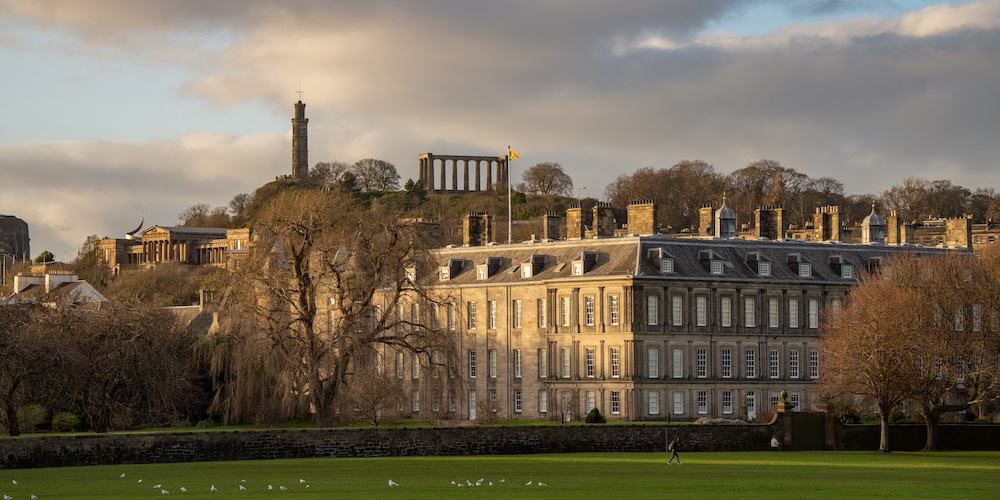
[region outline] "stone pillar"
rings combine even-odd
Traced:
[[[463,159],[463,190],[467,192],[470,186],[469,179],[469,170],[468,159]]]
[[[430,157],[425,160],[426,163],[425,166],[427,173],[427,183],[424,187],[427,192],[434,192],[434,184],[435,174],[433,157]]]
[[[481,160],[475,160],[475,191],[481,191]]]
[[[458,165],[457,167],[458,159],[452,159],[452,170],[451,168],[452,181],[451,185],[452,187],[452,191],[458,191]]]
[[[486,179],[486,190],[493,190],[493,168],[494,161],[490,160],[487,160],[488,164]]]
[[[441,160],[440,184],[440,191],[447,191],[446,168],[446,160]]]

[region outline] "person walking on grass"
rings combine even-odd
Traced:
[[[675,437],[674,439],[670,441],[667,448],[670,453],[671,451],[671,456],[668,461],[668,465],[672,463],[675,458],[678,464],[682,464],[680,458],[678,454],[679,442],[679,438]]]

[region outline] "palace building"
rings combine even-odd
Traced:
[[[777,404],[780,392],[786,390],[795,409],[811,409],[818,404],[816,382],[824,376],[818,337],[826,315],[837,313],[858,277],[896,254],[924,255],[952,251],[969,251],[969,242],[955,242],[952,249],[887,243],[892,227],[874,211],[865,219],[864,244],[839,243],[835,228],[819,229],[814,242],[782,238],[779,207],[763,207],[755,216],[763,233],[752,239],[736,236],[736,214],[726,204],[705,214],[704,235],[682,238],[656,234],[655,208],[650,201],[629,205],[627,225],[617,224],[606,205],[595,206],[588,224],[580,207],[567,210],[567,240],[559,240],[559,216],[545,215],[543,238],[512,244],[492,243],[494,218],[484,213],[471,213],[465,219],[465,245],[435,249],[430,264],[412,272],[442,301],[435,305],[415,303],[401,306],[398,314],[454,332],[460,355],[459,378],[448,378],[422,368],[418,358],[399,352],[384,352],[384,361],[405,384],[408,400],[401,412],[413,418],[481,419],[485,407],[501,418],[546,419],[580,418],[596,407],[610,420],[689,420],[704,416],[752,420]],[[828,207],[819,211],[818,224],[840,226],[829,216],[837,211]]]

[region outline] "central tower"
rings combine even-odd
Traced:
[[[294,104],[294,116],[291,120],[292,126],[292,177],[299,179],[305,178],[308,173],[308,157],[307,130],[308,120],[305,116],[305,105],[301,99]]]

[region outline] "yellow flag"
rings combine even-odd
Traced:
[[[519,159],[520,157],[519,152],[518,154],[515,150],[514,152],[508,145],[508,158],[512,160],[515,159]]]

